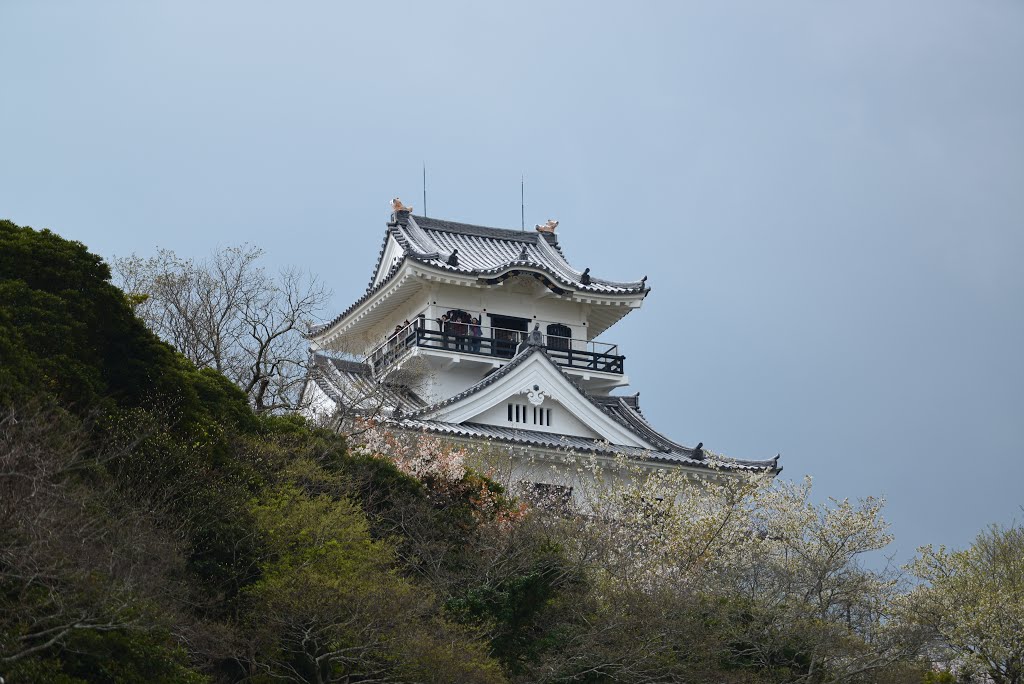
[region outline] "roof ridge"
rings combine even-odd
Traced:
[[[430,238],[418,224],[413,216],[410,216],[407,224],[396,224],[388,229],[395,231],[396,238],[409,253],[416,257],[423,258],[436,258],[445,252]],[[419,249],[411,249],[405,242]]]
[[[542,237],[545,242],[557,244],[557,236],[552,233],[544,233],[528,231],[522,229],[504,228],[465,223],[442,219],[411,215],[410,219],[415,220],[420,228],[487,237],[491,237],[537,243]],[[425,223],[420,225],[420,220]]]

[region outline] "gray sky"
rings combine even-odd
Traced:
[[[653,291],[643,307],[604,335],[627,355],[626,369],[651,421],[677,439],[743,458],[783,455],[784,477],[814,476],[817,497],[886,496],[900,561],[922,543],[967,544],[984,525],[1024,518],[1024,127],[1024,2],[1010,1],[603,3],[377,3],[39,2],[2,0],[0,53],[0,216],[83,241],[104,257],[169,247],[190,256],[245,239],[266,248],[272,265],[298,264],[320,275],[335,290],[331,316],[362,293],[376,257],[393,195],[421,209],[421,163],[428,163],[428,214],[465,222],[518,227],[520,173],[526,176],[526,222],[560,219],[559,235],[571,262],[608,278],[649,276]]]

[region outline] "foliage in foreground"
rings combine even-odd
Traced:
[[[908,620],[924,625],[945,647],[938,654],[961,675],[961,681],[985,681],[988,677],[997,684],[1021,684],[1024,680],[1024,526],[1008,527],[993,526],[980,534],[969,548],[959,551],[928,546],[921,548],[911,568],[916,575],[928,583],[917,588],[904,602]]]
[[[812,504],[810,483],[789,484],[761,474],[696,480],[679,471],[646,470],[623,460],[607,463],[569,457],[560,472],[579,472],[574,484],[577,510],[568,515],[558,508],[521,510],[496,517],[493,524],[506,529],[496,537],[525,535],[557,549],[557,561],[549,566],[547,593],[521,627],[529,634],[528,647],[501,654],[508,669],[526,681],[643,681],[874,682],[887,677],[920,677],[914,665],[924,633],[895,619],[891,609],[900,587],[895,570],[872,570],[861,563],[862,557],[885,547],[890,539],[878,499]],[[470,454],[427,437],[397,437],[377,428],[362,432],[360,449],[384,455],[425,481],[434,495],[461,485]],[[491,563],[508,568],[516,553],[492,543]],[[452,595],[451,600],[468,614],[474,615],[473,595]]]
[[[348,458],[341,438],[307,428],[299,419],[254,415],[243,393],[218,373],[198,369],[157,338],[134,316],[124,295],[110,284],[108,268],[80,244],[4,222],[0,228],[0,348],[4,352],[0,389],[0,673],[10,681],[231,681],[292,678],[298,681],[353,681],[372,670],[385,679],[495,681],[503,678],[473,629],[450,624],[428,587],[407,576],[389,541],[372,538],[368,514],[379,499],[359,498],[362,493],[385,490],[392,507],[424,500],[423,488],[389,464]],[[308,629],[309,611],[333,609],[351,623],[348,636],[329,625],[324,634],[324,650],[363,649],[359,658],[339,658],[309,673],[305,654],[288,653],[296,630]],[[327,527],[314,539],[305,528],[311,508]],[[404,600],[378,604],[384,590]],[[368,634],[378,643],[365,649]],[[324,546],[323,535],[336,537]]]
[[[473,470],[475,455],[430,437],[388,434],[370,425],[356,434],[352,450],[339,435],[308,426],[299,418],[254,414],[248,396],[216,371],[199,369],[151,333],[132,313],[132,301],[111,284],[107,265],[79,244],[3,221],[0,231],[0,670],[9,682],[256,682],[455,681],[478,682],[940,682],[953,675],[928,671],[916,655],[925,646],[937,659],[948,658],[962,679],[987,671],[994,681],[1018,682],[1021,578],[1019,528],[992,531],[964,553],[925,550],[914,569],[929,584],[905,595],[896,571],[870,569],[861,560],[890,543],[879,500],[812,504],[809,483],[790,484],[756,476],[690,481],[683,474],[568,458],[565,467],[580,472],[575,513],[561,505],[528,507],[512,498],[509,483]]]

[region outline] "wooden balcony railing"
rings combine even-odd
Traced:
[[[368,355],[366,360],[376,374],[384,371],[413,348],[423,348],[445,350],[474,355],[509,359],[513,357],[528,334],[527,332],[497,328],[481,328],[488,336],[458,335],[451,331],[430,330],[421,323],[414,322],[392,334],[387,341],[379,346]],[[551,358],[561,366],[568,368],[624,374],[624,356],[618,353],[617,345],[613,345],[550,335],[542,335],[544,347]]]

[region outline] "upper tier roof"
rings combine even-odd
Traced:
[[[566,261],[555,234],[486,227],[410,215],[406,223],[396,222],[389,224],[389,231],[401,245],[409,258],[445,270],[462,274],[482,276],[499,275],[513,267],[533,267],[550,275],[556,284],[573,290],[611,294],[633,294],[647,291],[646,278],[636,281],[612,281],[591,276],[588,283],[584,283],[583,272],[574,268]],[[457,265],[448,264],[453,254],[457,252]]]
[[[402,212],[388,226],[369,285],[363,295],[330,322],[312,329],[309,335],[315,339],[334,333],[347,318],[391,285],[405,281],[408,273],[401,268],[408,263],[419,264],[454,277],[475,278],[493,285],[518,273],[533,274],[555,293],[561,295],[576,294],[593,303],[634,301],[645,297],[650,291],[645,278],[635,281],[614,281],[595,277],[570,265],[564,256],[555,234],[480,226],[412,215]],[[626,310],[602,317],[593,313],[593,330],[604,330],[625,314]],[[399,254],[388,247],[392,240],[401,248]],[[402,288],[411,288],[406,281]]]

